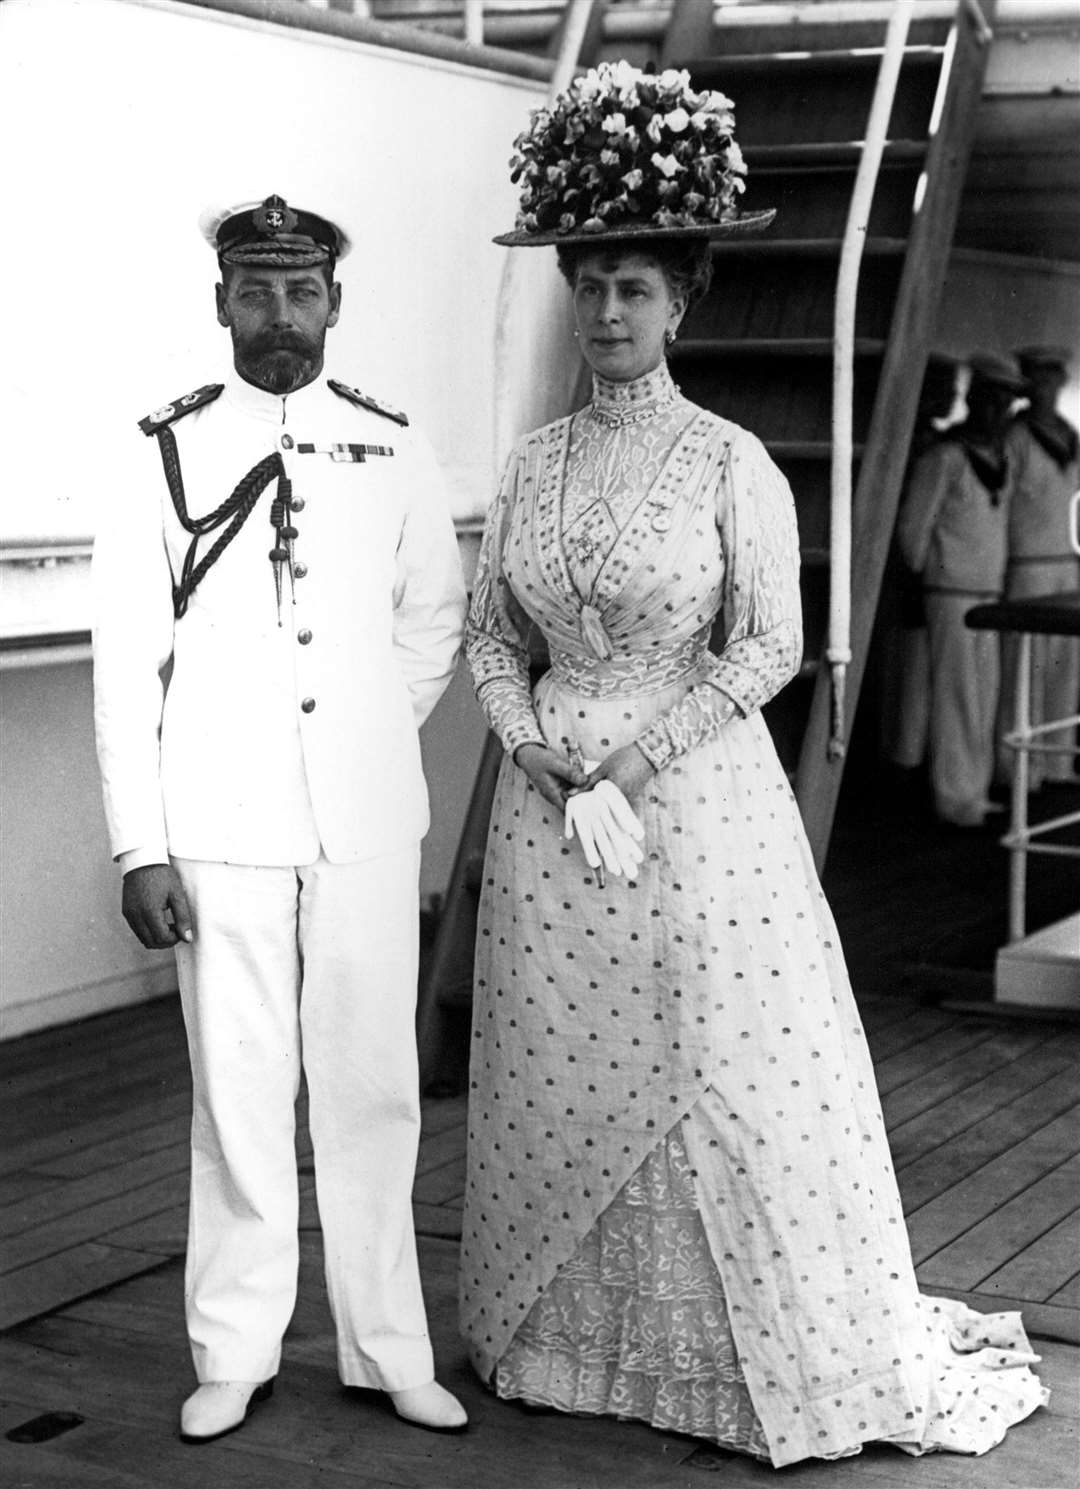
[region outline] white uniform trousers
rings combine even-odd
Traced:
[[[979,824],[989,806],[988,793],[994,770],[996,714],[1000,681],[1000,643],[997,631],[971,629],[964,624],[964,616],[979,601],[971,596],[928,592],[925,597],[930,667],[929,768],[935,809],[940,819],[966,826]]]
[[[1031,680],[1030,709],[1031,723],[1038,724],[1074,715],[1080,710],[1080,637],[1060,635],[1032,635],[1031,640]],[[1027,561],[1010,565],[1006,598],[1015,599],[1055,595],[1080,588],[1080,563],[1066,560],[1051,562]],[[1029,780],[1031,789],[1036,789],[1045,781],[1074,781],[1080,765],[1076,752],[1077,738],[1075,727],[1042,737],[1040,743],[1064,746],[1059,752],[1029,755]],[[1016,636],[1006,633],[1002,639],[1002,688],[999,735],[1012,730],[1015,725],[1015,699],[1019,644]],[[999,750],[998,773],[1003,782],[1012,780],[1013,752],[1003,747]]]
[[[415,1026],[418,943],[419,846],[355,864],[316,863],[298,868],[248,867],[179,859],[174,861],[192,906],[194,940],[176,950],[193,1077],[192,1176],[186,1279],[187,1326],[198,1380],[262,1381],[274,1375],[296,1299],[298,1259],[298,1184],[294,1144],[295,1114],[303,1050],[328,1293],[337,1335],[338,1368],[344,1384],[395,1391],[432,1380],[433,1364],[418,1271],[411,1206],[420,1121]]]

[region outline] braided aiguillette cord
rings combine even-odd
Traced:
[[[274,567],[275,586],[279,628],[282,624],[282,565],[287,563],[290,582],[291,601],[295,605],[294,543],[299,530],[288,521],[292,500],[292,482],[282,470],[278,478],[277,495],[271,504],[270,521],[275,530],[275,545],[269,555]]]
[[[276,452],[265,457],[242,478],[225,502],[203,517],[192,519],[188,513],[175,438],[170,428],[166,425],[158,433],[158,441],[170,495],[178,518],[185,530],[193,535],[183,563],[180,581],[173,589],[174,615],[178,620],[185,614],[192,593],[243,526],[263,492],[275,475],[283,478],[284,470],[280,455]],[[226,522],[230,524],[198,564],[194,561],[199,539]]]

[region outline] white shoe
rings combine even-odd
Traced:
[[[397,1415],[407,1422],[434,1432],[449,1433],[462,1433],[468,1428],[468,1417],[461,1403],[450,1393],[433,1380],[425,1385],[387,1393]]]
[[[273,1378],[263,1383],[228,1381],[207,1382],[199,1386],[183,1405],[180,1422],[180,1439],[187,1444],[199,1444],[211,1442],[241,1427],[256,1405],[271,1396],[275,1382]]]

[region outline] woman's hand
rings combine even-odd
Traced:
[[[630,803],[644,791],[655,774],[654,769],[635,742],[612,751],[593,771],[583,783],[586,789],[603,780],[608,780],[615,784]]]
[[[566,757],[547,747],[532,742],[518,747],[513,756],[516,765],[525,772],[534,786],[547,801],[561,812],[565,809],[566,800],[572,789],[584,786],[586,782],[586,775],[584,771],[572,765]]]

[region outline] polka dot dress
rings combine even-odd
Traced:
[[[645,741],[657,772],[635,807],[644,825],[646,856],[636,879],[599,882],[553,809],[507,756],[494,800],[479,917],[461,1283],[461,1321],[475,1369],[499,1391],[571,1410],[637,1417],[783,1463],[848,1455],[870,1440],[981,1452],[1044,1400],[1019,1323],[986,1323],[1005,1363],[990,1364],[947,1303],[934,1313],[918,1295],[870,1062],[838,945],[791,791],[759,713],[747,700],[774,663],[799,590],[780,574],[767,494],[780,482],[765,453],[718,420],[710,435],[661,389],[658,432],[641,419],[596,437],[644,440],[650,479],[622,514],[625,534],[667,471],[683,470],[676,500],[605,598],[602,580],[620,539],[596,550],[595,523],[571,570],[561,538],[588,455],[563,424],[541,432],[515,461],[485,538],[468,642],[480,699],[509,749],[530,738],[598,760],[628,741]],[[553,668],[529,695],[522,636],[529,621],[542,626],[553,646]],[[724,614],[728,645],[711,661],[703,653],[701,595]],[[968,1410],[975,1381],[994,1412]],[[655,641],[671,661],[641,668]],[[596,617],[575,631],[573,619],[592,600]]]

